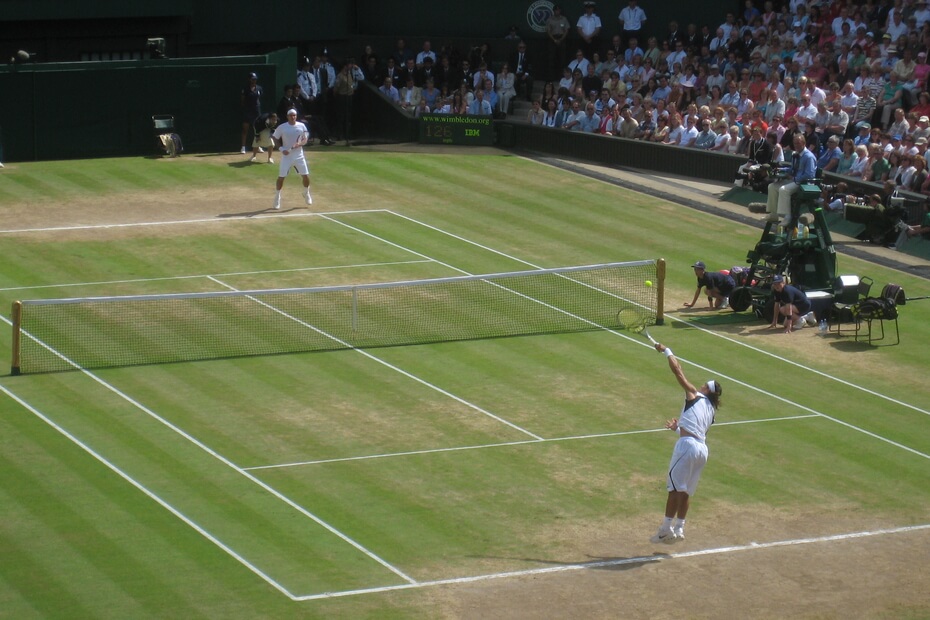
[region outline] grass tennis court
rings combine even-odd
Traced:
[[[715,376],[724,386],[724,404],[708,437],[710,460],[688,518],[688,540],[672,547],[649,544],[665,501],[664,475],[674,439],[662,426],[681,409],[681,392],[662,357],[642,337],[608,330],[60,372],[0,378],[0,617],[283,617],[344,618],[679,617],[684,607],[688,617],[927,617],[930,540],[930,394],[924,377],[930,360],[930,302],[911,302],[901,309],[901,345],[875,348],[807,329],[787,337],[746,314],[681,309],[694,293],[691,263],[701,258],[711,269],[740,265],[759,230],[494,150],[404,152],[364,149],[312,151],[313,207],[303,205],[295,178],[285,183],[283,211],[270,212],[276,166],[244,165],[237,155],[186,156],[175,160],[126,159],[8,165],[0,175],[0,307],[25,299],[335,286],[664,258],[668,265],[665,324],[650,331],[674,350],[695,383]],[[838,271],[903,285],[911,296],[928,294],[927,280],[841,256]],[[9,368],[9,322],[0,325],[1,362]]]

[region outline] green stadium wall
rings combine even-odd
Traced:
[[[262,110],[275,109],[283,84],[292,82],[296,71],[296,49],[286,49],[260,56],[22,65],[0,67],[0,108],[3,112],[3,153],[7,161],[19,161],[152,154],[157,153],[152,115],[172,115],[186,150],[200,152],[238,150],[241,124],[239,99],[248,72],[258,72],[264,92]]]

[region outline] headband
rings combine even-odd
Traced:
[[[717,394],[717,385],[715,381],[710,379],[707,383],[708,388],[710,389],[711,393],[716,394]]]

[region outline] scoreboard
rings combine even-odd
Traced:
[[[419,139],[421,143],[454,145],[469,145],[492,146],[494,142],[494,133],[491,116],[452,115],[444,114],[425,114],[419,117]]]

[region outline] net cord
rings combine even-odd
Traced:
[[[17,302],[23,305],[39,305],[138,301],[184,299],[196,299],[226,297],[337,292],[438,284],[482,280],[492,280],[505,278],[551,274],[569,274],[573,272],[597,269],[654,265],[657,261],[651,260],[598,264],[582,266],[530,270],[478,275],[471,275],[380,283],[301,288],[267,289],[145,295],[111,296],[23,300]]]

